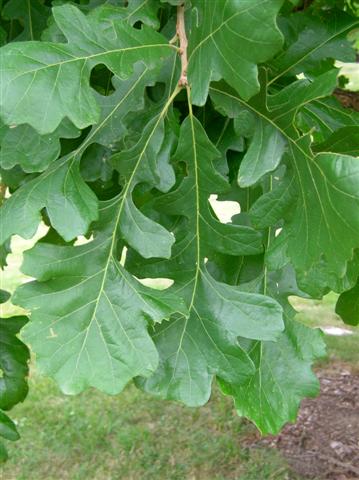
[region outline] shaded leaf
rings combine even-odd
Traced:
[[[223,392],[233,396],[238,414],[252,420],[263,434],[277,434],[286,422],[295,422],[300,402],[306,396],[316,396],[319,392],[319,383],[311,368],[312,363],[325,355],[325,345],[322,332],[318,329],[311,329],[295,321],[294,316],[295,312],[288,302],[288,295],[306,296],[297,286],[293,269],[289,266],[269,274],[262,262],[262,271],[257,278],[240,286],[247,292],[256,291],[265,291],[283,305],[285,324],[285,328],[275,342],[267,341],[250,341],[242,340],[241,345],[246,349],[255,365],[255,373],[240,385],[232,385],[227,382],[219,381]],[[241,263],[241,269],[245,269],[246,261]]]
[[[336,306],[336,312],[343,320],[347,324],[355,326],[359,324],[359,283],[357,283],[352,289],[341,294],[338,299]]]
[[[275,76],[271,81],[271,83],[277,80],[284,75],[293,75],[314,70],[321,70],[321,62],[327,59],[338,60],[345,62],[355,61],[355,52],[350,43],[346,38],[349,31],[359,25],[358,20],[343,12],[337,11],[331,11],[322,17],[313,15],[311,11],[291,15],[282,20],[284,29],[291,32],[287,37],[287,42],[283,52],[271,61],[270,68],[274,71]],[[334,62],[330,62],[327,69],[331,68]]]
[[[354,156],[359,156],[359,124],[358,126],[346,127],[341,128],[336,131],[327,138],[327,140],[319,144],[316,144],[313,149],[315,151],[322,152],[326,152],[324,151],[339,153]]]
[[[262,195],[253,205],[250,210],[250,217],[254,225],[259,229],[264,229],[279,224],[280,220],[284,217],[295,201],[296,193],[294,181],[293,177],[290,178],[284,177],[280,183],[276,187]]]
[[[30,353],[26,345],[16,337],[20,330],[27,322],[27,317],[21,316],[6,318],[0,318],[0,370],[1,374],[0,381],[0,437],[13,441],[17,440],[19,437],[15,424],[2,410],[8,410],[18,403],[23,401],[27,394],[28,390],[27,380],[28,372],[28,362],[30,358]],[[0,462],[5,461],[8,457],[6,449],[2,442],[0,442]],[[10,296],[6,291],[0,289],[0,304],[5,303]]]
[[[98,122],[100,115],[100,110],[93,91],[88,84],[91,70],[96,64],[104,64],[115,74],[122,78],[128,78],[133,73],[133,64],[140,60],[149,67],[153,67],[164,57],[171,53],[172,48],[161,35],[149,28],[134,29],[125,22],[117,22],[111,32],[107,34],[100,31],[96,21],[86,16],[76,7],[69,5],[53,8],[54,19],[67,38],[68,43],[28,42],[9,44],[1,49],[1,115],[6,124],[18,124],[27,123],[43,134],[53,132],[64,117],[68,117],[79,129]]]
[[[20,438],[15,425],[13,421],[5,414],[1,411],[0,412],[0,437],[2,437],[8,440],[13,441],[17,440]],[[0,461],[1,459],[1,453],[0,455]]]
[[[80,146],[65,157],[52,164],[43,174],[28,183],[18,190],[6,201],[1,210],[2,226],[0,233],[0,244],[4,242],[9,236],[16,233],[25,238],[31,238],[36,231],[41,218],[40,213],[41,209],[46,207],[52,226],[67,240],[71,240],[77,236],[86,233],[91,222],[97,218],[97,198],[84,182],[79,172],[79,163],[81,156],[88,146],[95,142],[109,147],[127,131],[123,119],[130,111],[137,110],[142,107],[143,100],[141,95],[146,85],[153,83],[153,76],[144,66],[137,66],[133,75],[128,80],[114,83],[117,88],[113,95],[106,97],[96,94],[102,106],[100,120],[90,131]]]
[[[69,122],[64,121],[52,134],[46,135],[41,135],[35,130],[27,125],[21,125],[10,128],[5,125],[1,127],[0,133],[1,139],[0,162],[1,167],[5,169],[11,169],[16,165],[20,165],[23,171],[28,173],[44,171],[50,164],[58,158],[61,149],[60,138],[73,138],[79,136],[80,132]]]
[[[319,392],[319,382],[310,368],[313,359],[324,355],[324,345],[321,332],[317,330],[313,330],[292,320],[286,320],[286,329],[275,342],[255,342],[247,343],[246,347],[256,367],[256,373],[244,383],[236,387],[228,385],[222,385],[224,392],[233,395],[235,399],[235,405],[239,415],[244,416],[252,420],[263,434],[277,434],[286,422],[295,422],[300,402],[303,397],[316,396]]]
[[[267,97],[267,110],[261,109],[261,96],[246,102],[223,86],[211,87],[211,95],[215,102],[231,116],[234,116],[244,108],[257,115],[279,131],[288,143],[288,160],[292,167],[298,198],[295,210],[291,210],[285,218],[282,233],[277,238],[278,242],[284,234],[288,243],[287,253],[297,270],[307,271],[324,256],[330,270],[339,277],[343,277],[346,267],[346,262],[351,258],[353,249],[359,247],[359,198],[357,188],[359,172],[359,164],[356,158],[347,156],[328,153],[321,153],[314,156],[310,148],[310,136],[300,137],[294,125],[296,113],[303,105],[328,94],[335,86],[335,72],[328,72],[311,82],[300,80],[283,89],[279,93]]]
[[[47,19],[50,13],[50,8],[48,7],[38,0],[10,0],[5,5],[2,11],[2,16],[7,19],[12,20],[18,19],[23,26],[21,34],[16,37],[16,41],[33,40],[40,40],[41,34],[47,23]]]
[[[203,105],[207,99],[209,85],[211,80],[225,79],[243,98],[247,99],[257,93],[259,89],[256,64],[263,62],[275,54],[282,44],[282,37],[276,25],[276,16],[282,4],[282,0],[229,0],[224,5],[222,0],[212,0],[210,9],[205,0],[192,0],[192,20],[189,41],[189,56],[188,77],[192,87],[192,100],[195,105]]]
[[[156,187],[162,191],[168,191],[175,182],[174,172],[168,162],[168,155],[174,138],[166,123],[165,117],[169,106],[178,92],[177,87],[156,115],[146,126],[142,136],[134,146],[115,155],[111,159],[112,163],[119,171],[123,180],[122,205],[123,213],[119,222],[122,237],[145,258],[154,257],[162,257],[169,258],[171,254],[171,248],[175,240],[173,235],[158,223],[154,222],[139,211],[133,202],[132,194],[136,184],[144,182]],[[145,234],[146,242],[142,242]]]
[[[78,163],[72,154],[52,164],[43,174],[28,183],[14,193],[4,204],[1,208],[1,215],[2,227],[0,233],[0,243],[2,243],[15,233],[21,235],[24,239],[33,237],[41,220],[41,210],[45,207],[53,225],[65,240],[71,240],[77,236],[84,233],[88,230],[89,224],[97,218],[97,200],[95,195],[83,181],[79,172]],[[67,222],[71,217],[71,223]]]
[[[187,312],[182,301],[175,295],[145,287],[127,273],[118,260],[122,252],[118,248],[118,240],[123,201],[120,197],[102,204],[95,240],[80,246],[59,246],[41,243],[25,254],[24,272],[36,277],[39,281],[27,283],[18,288],[12,301],[33,310],[31,321],[22,334],[36,354],[38,366],[42,372],[54,377],[64,392],[74,394],[89,386],[93,386],[111,394],[119,393],[131,379],[138,375],[147,376],[157,368],[158,355],[148,331],[151,322],[157,323],[169,318],[173,312]]]
[[[27,363],[29,359],[29,352],[27,348],[16,336],[20,330],[27,322],[27,318],[22,316],[0,319],[0,367],[2,371],[2,376],[0,379],[0,409],[7,410],[11,408],[17,403],[23,401],[26,396],[28,389],[26,378],[28,374],[28,367]]]
[[[135,23],[140,21],[155,29],[159,27],[158,11],[160,6],[158,0],[131,0],[122,3],[127,3],[126,7],[119,5],[118,0],[115,0],[100,4],[98,8],[95,9],[89,4],[90,16],[100,21],[104,24],[108,24],[108,28],[113,28],[111,24],[120,20],[125,21],[131,25],[134,25]]]
[[[252,185],[258,182],[266,173],[271,172],[277,168],[286,149],[286,139],[277,129],[260,118],[256,124],[255,131],[249,147],[241,163],[238,176],[238,182],[240,186],[244,188]]]
[[[357,127],[359,123],[359,113],[354,110],[346,108],[343,108],[337,99],[333,97],[324,98],[316,100],[302,107],[299,111],[297,120],[300,128],[305,132],[311,131],[315,142],[319,143],[323,142],[331,136],[335,132],[345,127]]]
[[[175,280],[172,290],[185,297],[190,313],[189,318],[178,316],[166,324],[156,327],[153,338],[160,355],[159,369],[147,380],[139,380],[142,388],[161,397],[180,400],[189,405],[201,405],[209,399],[213,374],[235,383],[242,382],[252,371],[253,365],[236,339],[241,335],[251,338],[275,338],[282,328],[281,309],[277,303],[262,295],[241,293],[239,289],[214,280],[205,268],[205,258],[215,252],[226,252],[234,255],[259,253],[262,248],[260,238],[254,230],[246,226],[223,224],[216,220],[209,208],[209,193],[219,193],[229,189],[228,182],[213,168],[213,162],[220,154],[210,142],[198,120],[190,114],[182,124],[178,147],[172,162],[183,161],[187,163],[188,173],[177,188],[159,199],[155,206],[168,215],[180,215],[186,219],[185,234],[176,235],[177,241],[173,248],[172,258],[167,262],[152,261],[145,265],[138,260],[138,271],[133,261],[128,266],[141,276],[170,278]],[[259,316],[259,312],[265,312],[264,316]]]
[[[328,268],[328,264],[323,259],[312,266],[311,270],[304,272],[297,272],[297,277],[298,285],[306,292],[315,298],[321,298],[331,290],[340,293],[350,290],[356,283],[359,273],[359,251],[355,250],[352,258],[347,262],[347,266],[343,276],[339,277]]]

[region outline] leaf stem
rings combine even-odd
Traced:
[[[177,30],[175,34],[169,41],[170,46],[171,45],[175,45],[178,39]]]
[[[266,258],[264,258],[264,271],[263,292],[265,296],[267,294],[268,274],[268,268],[266,264]],[[272,229],[273,228],[269,227],[267,233],[267,240],[265,250],[265,255],[269,248],[271,243]],[[271,192],[273,188],[273,178],[271,174],[269,177],[269,187],[268,191]]]
[[[176,29],[177,35],[179,39],[180,44],[179,53],[181,57],[181,75],[179,81],[179,86],[188,86],[187,72],[188,64],[188,59],[187,52],[188,42],[185,27],[185,14],[184,16],[185,9],[184,5],[179,5],[177,8],[177,22]]]
[[[195,135],[195,129],[193,119],[194,117],[192,108],[191,97],[191,90],[189,85],[187,83],[186,88],[188,105],[190,122],[191,122],[192,140],[193,148],[194,168],[195,182],[196,204],[195,209],[196,207],[196,270],[194,284],[189,310],[191,310],[194,304],[198,281],[199,276],[201,267],[201,253],[200,230],[200,217],[199,210],[200,212],[199,183],[198,172],[199,170],[197,154]]]

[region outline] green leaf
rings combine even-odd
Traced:
[[[175,181],[174,172],[168,163],[160,163],[162,149],[166,152],[170,149],[173,138],[166,128],[164,117],[171,100],[171,96],[160,112],[146,127],[138,143],[128,150],[124,150],[112,158],[112,163],[120,173],[123,178],[123,207],[124,211],[120,221],[121,236],[145,258],[156,257],[170,258],[171,254],[171,248],[175,240],[173,235],[160,225],[142,214],[133,203],[132,194],[137,183],[145,182],[156,187],[162,191],[168,191]],[[145,234],[147,242],[142,242]],[[175,90],[172,97],[177,94],[177,90]]]
[[[313,148],[314,151],[323,152],[332,152],[344,154],[354,156],[359,156],[359,126],[353,126],[351,127],[345,127],[341,128],[336,131],[325,141],[319,144],[316,144]]]
[[[120,392],[130,380],[149,393],[197,407],[210,399],[212,381],[217,379],[223,391],[233,396],[238,412],[252,420],[263,433],[276,433],[287,421],[294,421],[301,398],[318,393],[318,382],[310,366],[325,351],[321,333],[296,322],[288,297],[320,298],[332,290],[340,295],[336,309],[347,323],[358,324],[359,214],[358,112],[340,105],[335,60],[350,61],[356,57],[352,42],[358,24],[342,1],[317,0],[305,8],[296,0],[75,0],[0,1],[4,18],[0,31],[0,59],[0,216],[0,267],[5,265],[13,235],[32,238],[42,220],[49,230],[24,256],[23,272],[36,280],[20,285],[12,299],[32,314],[22,333],[37,359],[37,370],[55,378],[64,392],[73,394],[91,386],[112,394]],[[26,317],[0,319],[0,367],[5,373],[0,380],[0,408],[9,408],[26,396],[29,350],[17,337]],[[0,435],[15,440],[18,436],[14,423],[0,409]],[[0,460],[7,456],[4,445],[0,444]]]
[[[133,64],[140,61],[152,68],[166,56],[171,53],[172,48],[161,35],[148,28],[138,30],[131,27],[125,22],[116,22],[111,33],[105,34],[98,29],[98,22],[86,16],[74,6],[65,5],[53,8],[53,14],[57,24],[67,38],[69,43],[29,42],[10,44],[1,49],[1,115],[6,124],[18,124],[27,123],[43,134],[53,132],[64,117],[68,117],[79,129],[98,122],[100,115],[100,109],[89,83],[90,72],[95,65],[103,63],[115,74],[122,78],[128,78],[133,73]]]
[[[280,270],[290,263],[290,260],[287,254],[288,240],[289,234],[285,231],[281,231],[281,234],[270,244],[265,253],[265,262],[268,269],[272,271]]]
[[[283,20],[283,26],[285,30],[291,32],[286,44],[283,52],[279,55],[271,62],[270,67],[275,75],[270,83],[274,82],[284,75],[293,75],[318,69],[320,70],[323,61],[329,59],[340,60],[344,62],[348,62],[355,61],[355,52],[350,43],[346,38],[349,31],[359,25],[358,20],[340,11],[331,11],[322,18],[318,16],[314,16],[312,12],[297,13],[292,15]],[[331,68],[333,61],[327,65]]]
[[[69,241],[79,235],[87,232],[90,223],[97,218],[97,200],[94,194],[81,178],[76,157],[70,155],[52,164],[43,174],[24,185],[7,200],[1,208],[2,227],[0,233],[0,244],[4,242],[12,235],[16,233],[25,238],[33,237],[41,220],[41,210],[46,207],[51,223],[64,238]],[[67,221],[71,217],[71,224]]]
[[[176,89],[158,114],[145,131],[144,140],[118,158],[125,181],[122,193],[105,204],[100,212],[99,224],[95,228],[95,240],[82,247],[61,247],[62,261],[52,266],[51,258],[56,258],[60,253],[59,247],[45,244],[37,246],[24,267],[25,271],[41,281],[18,288],[14,300],[31,308],[38,307],[27,330],[24,334],[37,354],[39,364],[49,374],[56,378],[63,390],[69,393],[76,393],[88,386],[94,386],[110,393],[117,393],[134,377],[140,375],[148,376],[157,366],[157,353],[148,331],[148,321],[159,322],[177,312],[186,313],[186,309],[179,297],[142,286],[123,269],[118,260],[121,256],[117,249],[118,239],[123,238],[148,256],[169,256],[174,237],[160,225],[145,217],[135,206],[131,197],[134,187],[142,181],[161,188],[161,172],[156,171],[157,164],[148,165],[148,159],[155,158],[165,138],[163,122],[173,98],[177,93]],[[48,298],[50,294],[54,308],[53,314],[58,317],[53,321],[48,309]],[[147,241],[144,246],[141,241],[145,232]],[[58,313],[59,304],[63,307]]]
[[[30,357],[30,353],[26,345],[16,337],[20,330],[27,322],[27,317],[21,316],[6,318],[0,318],[0,370],[1,374],[0,381],[0,437],[13,441],[18,440],[19,436],[15,424],[2,410],[8,410],[18,403],[23,401],[26,396],[28,391],[27,378],[29,370],[28,365]],[[7,460],[8,456],[5,446],[0,441],[0,462]],[[4,303],[9,299],[10,295],[5,290],[0,290],[0,304]]]
[[[277,129],[260,118],[256,124],[255,131],[249,147],[241,163],[238,176],[238,183],[243,188],[251,186],[258,182],[265,174],[276,169],[279,164],[286,149],[286,139]]]
[[[7,257],[9,253],[11,253],[10,243],[8,239],[4,244],[0,246],[0,268],[3,269],[4,269],[5,266],[7,266]]]
[[[159,4],[157,0],[128,0],[127,2],[116,0],[107,0],[105,3],[101,0],[91,0],[86,4],[79,4],[65,0],[55,0],[51,3],[55,6],[59,6],[71,3],[78,8],[94,21],[98,24],[98,28],[105,32],[113,32],[113,24],[124,21],[133,26],[138,22],[142,22],[147,25],[156,29],[160,26],[158,16]],[[50,16],[49,27],[45,29],[41,37],[45,41],[56,41],[65,42],[66,39],[60,29]]]
[[[5,414],[1,411],[0,412],[0,437],[2,437],[6,439],[11,441],[15,441],[19,439],[20,438],[15,425],[13,421]],[[0,455],[0,461],[1,459],[1,453]]]
[[[256,64],[264,62],[275,54],[282,45],[282,37],[276,25],[276,17],[281,6],[283,0],[229,0],[224,5],[222,0],[212,0],[210,9],[205,0],[192,0],[192,7],[191,28],[189,40],[189,55],[188,76],[192,89],[192,100],[195,105],[203,105],[206,101],[211,80],[225,79],[243,98],[247,99],[257,93],[259,89]]]
[[[301,182],[300,197],[295,213],[295,218],[287,223],[291,236],[288,247],[288,253],[297,268],[305,271],[323,255],[331,270],[341,278],[346,269],[346,263],[352,256],[353,249],[359,247],[359,239],[356,234],[359,228],[359,194],[357,188],[357,184],[359,177],[359,165],[356,158],[342,155],[320,153],[311,161],[311,154],[306,141],[298,145],[300,151],[295,158],[296,165],[298,169],[298,178]],[[301,158],[308,159],[305,165],[299,163]]]
[[[50,13],[50,9],[38,0],[11,0],[6,3],[2,11],[2,16],[7,19],[12,20],[19,20],[23,27],[21,34],[16,37],[16,41],[33,40],[40,40],[41,34],[47,23],[47,19]]]
[[[17,288],[13,302],[33,310],[31,321],[23,332],[23,336],[36,354],[38,366],[41,371],[55,378],[65,393],[76,394],[90,385],[112,394],[119,393],[131,379],[138,375],[148,376],[157,368],[158,354],[148,331],[151,322],[157,323],[170,318],[172,313],[179,312],[185,314],[186,310],[180,298],[165,291],[159,291],[143,286],[122,267],[118,259],[121,255],[118,242],[120,223],[124,202],[120,197],[103,204],[100,211],[100,219],[96,227],[96,236],[94,240],[82,246],[59,246],[41,243],[25,254],[24,272],[36,277],[39,281],[28,283]]]
[[[159,6],[157,0],[149,0],[145,1],[141,0],[129,0],[127,8],[128,11],[127,16],[127,21],[133,25],[135,22],[141,21],[146,24],[156,29],[159,27],[159,22],[157,14]]]
[[[21,125],[10,128],[4,125],[0,129],[1,146],[0,155],[0,166],[5,169],[10,169],[19,164],[23,170],[28,173],[44,171],[50,164],[58,158],[61,149],[60,138],[73,138],[79,136],[80,132],[69,122],[65,120],[52,134],[46,135],[39,135],[37,131],[27,125]]]
[[[5,462],[8,458],[8,453],[5,446],[4,446],[2,442],[0,442],[0,463],[1,463]]]
[[[272,273],[268,272],[262,258],[257,257],[254,268],[246,258],[241,261],[237,274],[242,280],[240,288],[247,292],[264,291],[279,302],[283,306],[285,323],[285,329],[279,336],[276,342],[268,341],[250,341],[242,339],[241,344],[249,354],[255,365],[255,373],[240,385],[232,385],[227,382],[220,381],[220,385],[223,392],[234,397],[234,401],[239,415],[244,416],[253,421],[263,434],[277,434],[285,423],[295,421],[300,402],[305,396],[315,396],[319,391],[319,382],[311,370],[311,366],[314,360],[325,355],[325,346],[322,332],[318,329],[311,329],[295,321],[294,317],[295,313],[288,301],[288,295],[305,296],[297,285],[293,269],[289,266]]]
[[[330,270],[341,278],[346,270],[346,263],[352,256],[353,249],[359,247],[359,239],[355,232],[359,231],[359,196],[357,186],[359,174],[359,164],[356,158],[342,155],[321,153],[314,156],[310,148],[310,135],[300,137],[294,125],[296,113],[303,105],[328,94],[334,89],[336,73],[332,71],[324,74],[313,81],[300,80],[286,87],[276,94],[266,97],[267,110],[262,107],[261,94],[247,103],[235,93],[222,86],[211,87],[211,95],[215,102],[228,112],[231,117],[245,109],[253,113],[280,132],[288,143],[288,160],[292,168],[298,198],[295,209],[289,212],[281,234],[277,238],[278,242],[284,234],[288,244],[287,253],[297,270],[307,271],[324,256]]]
[[[20,316],[0,319],[0,368],[2,371],[2,376],[0,379],[0,409],[7,410],[11,408],[17,403],[24,400],[28,390],[26,378],[28,374],[28,367],[27,363],[29,359],[29,352],[27,348],[16,336],[17,334],[27,321],[27,317]]]
[[[101,114],[98,124],[93,127],[79,147],[66,156],[51,164],[45,172],[16,191],[5,203],[1,209],[2,227],[0,231],[0,245],[11,235],[16,233],[25,238],[31,238],[35,233],[41,218],[40,213],[41,209],[45,207],[54,228],[68,241],[79,235],[86,233],[91,222],[97,219],[97,198],[84,182],[79,172],[79,162],[82,155],[89,145],[95,142],[105,146],[112,147],[114,142],[127,132],[123,119],[131,111],[141,109],[143,102],[141,95],[145,87],[153,82],[156,74],[150,72],[144,66],[137,66],[132,76],[127,80],[121,82],[115,79],[114,84],[116,90],[113,95],[106,97],[96,94],[101,106]]]
[[[252,206],[249,213],[252,222],[255,227],[259,229],[265,229],[278,224],[283,217],[292,206],[296,198],[295,182],[293,176],[291,178],[285,177],[271,190],[259,197],[259,198]]]
[[[118,6],[118,1],[114,0],[114,1],[101,4],[98,8],[90,11],[90,16],[99,20],[103,23],[108,25],[109,28],[114,28],[110,25],[119,21],[119,20],[123,20],[132,25],[140,21],[155,29],[159,27],[158,11],[160,6],[158,0],[129,0],[127,3],[127,7]]]
[[[341,294],[338,299],[336,306],[336,312],[343,320],[347,324],[355,326],[359,324],[359,281],[353,288]]]
[[[359,113],[354,110],[343,108],[336,98],[331,97],[327,98],[319,99],[304,106],[300,110],[298,114],[298,126],[305,132],[311,132],[316,143],[325,142],[333,133],[345,127],[357,127],[359,123]]]
[[[323,259],[314,265],[309,271],[303,272],[297,272],[297,281],[300,288],[315,298],[321,298],[331,290],[338,293],[341,293],[351,289],[356,283],[359,273],[359,250],[354,250],[353,258],[348,261],[345,273],[342,277],[339,277],[332,272],[325,261]]]
[[[178,316],[166,324],[156,327],[153,338],[160,355],[159,369],[150,378],[139,382],[144,389],[161,397],[180,400],[189,405],[201,405],[209,399],[213,375],[237,383],[242,382],[253,370],[253,364],[238,342],[238,336],[260,339],[275,339],[282,328],[282,308],[270,298],[260,295],[243,293],[237,288],[215,281],[208,272],[204,260],[214,252],[226,252],[234,255],[259,253],[262,248],[260,238],[256,232],[249,227],[223,224],[216,220],[209,208],[209,193],[219,193],[229,189],[228,182],[213,168],[213,161],[221,155],[210,142],[198,120],[190,113],[181,126],[179,144],[173,160],[174,163],[186,158],[188,174],[176,189],[162,197],[156,203],[156,207],[167,214],[186,217],[185,234],[176,235],[177,241],[173,249],[172,257],[167,263],[152,261],[146,266],[140,263],[138,273],[142,276],[162,276],[176,280],[172,289],[186,299],[190,314],[188,318]],[[130,268],[135,266],[130,262]]]
[[[10,293],[1,289],[0,290],[0,304],[5,303],[10,297]]]
[[[314,330],[287,318],[285,330],[275,342],[251,342],[246,344],[246,348],[255,364],[256,370],[255,374],[244,383],[238,386],[222,384],[222,388],[225,393],[234,396],[236,409],[239,415],[247,417],[254,422],[262,434],[277,434],[286,422],[295,422],[300,401],[305,396],[316,396],[319,392],[319,382],[310,368],[313,358],[318,358],[324,354],[324,345],[320,330]]]

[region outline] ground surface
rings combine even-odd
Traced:
[[[358,405],[353,402],[359,395],[359,331],[352,329],[353,335],[337,337],[326,335],[329,357],[316,366],[321,379],[322,391],[320,398],[304,401],[296,426],[287,426],[278,437],[262,440],[252,425],[237,416],[229,399],[219,395],[216,389],[210,402],[202,409],[190,409],[171,402],[158,401],[130,386],[120,396],[110,397],[90,389],[77,397],[65,397],[52,381],[40,377],[32,367],[30,382],[30,393],[25,402],[14,409],[12,415],[19,427],[21,440],[9,446],[10,460],[0,470],[0,480],[308,480],[359,480],[357,452],[358,443]],[[293,298],[293,304],[300,313],[297,319],[311,326],[344,327],[334,313],[335,295],[330,295],[321,302]],[[26,280],[17,269],[21,263],[21,251],[30,244],[18,239],[14,244],[15,252],[9,259],[10,267],[2,277],[2,287],[12,290],[20,283]],[[7,303],[3,309],[3,314],[19,313],[17,308]]]
[[[308,399],[303,402],[296,425],[287,425],[280,435],[260,441],[257,445],[268,446],[279,450],[287,460],[292,469],[305,478],[312,478],[338,480],[359,479],[359,376],[351,374],[350,370],[339,364],[336,368],[322,370],[318,372],[321,384],[321,395],[315,399]]]

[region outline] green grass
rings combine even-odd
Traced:
[[[354,332],[350,335],[340,336],[325,335],[325,340],[327,347],[328,357],[320,361],[319,365],[322,366],[332,362],[347,362],[355,371],[359,371],[359,328],[345,325],[340,318],[335,313],[335,304],[339,295],[330,292],[322,301],[314,300],[305,300],[301,298],[293,298],[292,303],[298,312],[297,319],[307,325],[313,327],[327,327],[331,326],[343,328]]]
[[[115,398],[90,389],[77,397],[64,396],[53,381],[39,376],[33,370],[30,379],[30,393],[26,401],[13,409],[12,416],[17,422],[22,439],[18,442],[9,445],[10,460],[0,469],[1,480],[153,480],[301,480],[289,470],[285,461],[277,452],[263,448],[248,448],[244,446],[258,435],[254,427],[236,415],[231,400],[218,394],[216,388],[212,399],[206,406],[199,409],[188,408],[173,402],[159,401],[130,386]],[[301,312],[297,319],[311,326],[343,326],[334,313],[335,295],[329,295],[321,302],[293,298],[294,304]],[[326,335],[330,360],[350,361],[354,366],[359,363],[358,332],[349,337],[331,337]],[[14,243],[14,253],[9,259],[10,266],[2,277],[2,287],[12,291],[19,284],[26,280],[17,268],[21,263],[22,249],[30,247],[32,242],[25,242],[17,237]],[[8,315],[22,311],[8,302],[2,310]]]
[[[50,380],[34,375],[30,381],[30,394],[26,401],[13,410],[12,416],[16,421],[22,436],[21,440],[9,447],[10,459],[0,471],[1,480],[15,479],[19,480],[156,479],[169,479],[173,480],[194,479],[286,480],[299,478],[289,472],[283,459],[275,452],[264,449],[248,449],[243,447],[243,441],[252,439],[256,434],[255,429],[236,415],[230,399],[216,394],[205,407],[192,409],[170,402],[159,401],[140,392],[131,385],[120,396],[112,397],[90,390],[76,397],[69,397],[61,394],[55,384]]]

